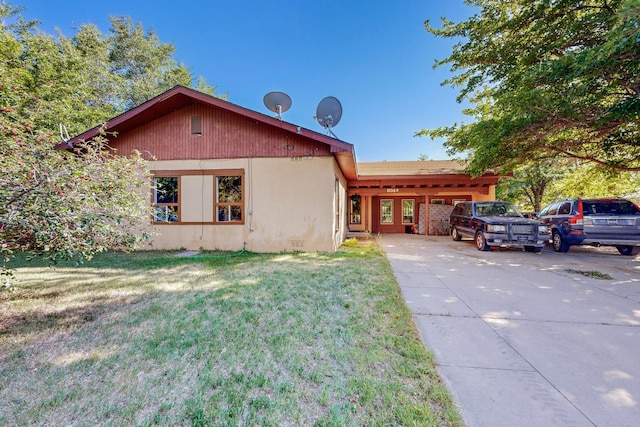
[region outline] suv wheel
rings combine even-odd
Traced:
[[[617,250],[623,255],[631,256],[636,255],[640,252],[640,247],[628,246],[616,246]]]
[[[475,235],[475,240],[477,248],[477,249],[482,251],[486,251],[491,250],[489,246],[486,242],[486,240],[482,231],[477,231]]]
[[[554,251],[559,252],[567,252],[569,249],[569,245],[562,237],[560,233],[556,230],[554,230],[552,234],[552,244]]]
[[[463,238],[462,237],[457,230],[457,229],[454,225],[451,230],[451,236],[454,241],[459,241]]]

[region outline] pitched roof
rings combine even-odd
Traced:
[[[362,178],[366,177],[401,176],[417,176],[430,175],[459,174],[466,165],[458,160],[426,160],[424,161],[393,161],[371,162],[358,162],[358,175]]]
[[[233,113],[238,114],[291,133],[297,134],[321,143],[327,144],[347,179],[357,179],[357,170],[354,146],[350,144],[322,134],[240,106],[204,93],[182,86],[175,87],[153,98],[148,101],[109,120],[104,125],[107,131],[121,133],[150,121],[156,119],[193,103],[198,103],[226,110]],[[73,138],[67,143],[60,144],[58,148],[64,149],[81,140],[90,140],[98,135],[102,126],[96,126]]]

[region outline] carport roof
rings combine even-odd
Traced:
[[[466,188],[489,187],[497,184],[501,177],[492,171],[488,171],[481,176],[473,177],[463,171],[466,165],[462,162],[455,160],[427,160],[423,161],[393,161],[371,162],[358,162],[358,180],[349,180],[349,189],[411,188]]]
[[[423,161],[393,161],[371,162],[358,162],[358,174],[359,178],[400,176],[444,175],[463,173],[462,172],[466,164],[459,161],[453,160],[427,160]]]

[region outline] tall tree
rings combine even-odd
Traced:
[[[604,169],[592,162],[586,162],[578,160],[568,160],[563,162],[551,161],[521,165],[515,168],[511,177],[501,179],[496,189],[496,198],[511,201],[524,209],[539,212],[544,205],[560,199],[578,197],[592,198],[599,197],[623,197],[628,198],[636,202],[640,202],[640,172],[630,171],[616,171],[609,169]]]
[[[441,27],[437,28],[426,22],[426,29],[434,36],[459,40],[449,57],[436,62],[435,67],[449,64],[455,75],[442,84],[460,88],[459,101],[469,100],[473,106],[464,112],[475,120],[468,124],[457,124],[416,133],[434,138],[443,136],[450,155],[468,154],[471,160],[468,170],[477,175],[492,167],[508,171],[524,161],[550,158],[572,158],[592,162],[616,170],[640,170],[640,11],[640,0],[466,0],[467,5],[478,8],[478,13],[463,22],[455,23],[443,18]]]
[[[130,17],[110,17],[111,26],[109,39],[110,45],[110,61],[112,72],[118,76],[125,104],[123,108],[128,109],[140,104],[178,84],[189,87],[192,85],[193,77],[190,71],[183,65],[177,65],[173,59],[175,49],[173,44],[162,43],[154,31],[145,31],[141,23],[134,25]]]
[[[496,189],[496,195],[498,199],[507,200],[511,201],[528,210],[539,212],[542,205],[547,187],[553,182],[561,178],[563,174],[562,168],[558,168],[550,161],[544,162],[530,163],[519,166],[514,169],[512,177],[501,179]]]
[[[61,259],[88,259],[96,253],[109,249],[134,249],[146,238],[152,212],[148,202],[149,179],[147,163],[136,153],[127,158],[114,155],[108,145],[106,133],[92,141],[76,145],[74,151],[55,150],[55,145],[60,142],[59,125],[64,124],[67,131],[73,135],[98,125],[113,116],[178,84],[192,86],[194,79],[190,69],[173,61],[174,45],[161,43],[153,32],[145,32],[140,24],[134,26],[129,18],[112,18],[112,33],[107,37],[92,25],[82,25],[70,39],[59,32],[55,37],[39,30],[36,22],[27,22],[21,15],[21,8],[0,1],[0,171],[0,256],[5,264],[17,251],[29,251],[32,255],[46,257],[52,264]],[[214,88],[199,77],[197,87],[213,95]],[[4,263],[0,273],[7,274]]]
[[[558,199],[574,197],[583,197],[587,198],[602,197],[626,197],[638,201],[640,196],[640,172],[621,172],[609,170],[604,170],[593,163],[579,162],[575,162],[567,168],[567,173],[559,179],[553,180],[548,184],[548,193],[543,202],[549,203]]]
[[[162,43],[153,32],[145,32],[141,24],[134,25],[129,17],[112,17],[110,35],[105,35],[94,25],[83,24],[70,39],[59,32],[56,36],[44,33],[37,28],[37,22],[28,22],[23,19],[19,8],[3,3],[0,7],[0,17],[5,23],[0,26],[0,31],[3,42],[3,61],[0,71],[13,76],[12,82],[25,92],[34,95],[17,101],[16,106],[28,116],[26,112],[34,110],[33,100],[38,99],[38,115],[30,117],[38,128],[53,130],[63,123],[72,135],[101,124],[108,119],[161,93],[178,84],[191,87],[195,84],[196,89],[215,96],[215,87],[210,86],[202,76],[195,79],[190,69],[183,64],[177,64],[173,59],[175,50],[172,44]]]

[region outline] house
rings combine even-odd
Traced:
[[[405,232],[407,226],[416,224],[423,234],[440,232],[438,207],[449,206],[457,200],[493,198],[498,176],[491,174],[474,179],[459,173],[461,166],[453,161],[357,163],[353,145],[184,87],[178,86],[106,122],[107,131],[117,133],[110,143],[120,155],[127,155],[138,149],[150,162],[154,182],[150,202],[154,208],[153,222],[159,232],[151,244],[151,248],[170,249],[174,248],[236,250],[244,248],[255,252],[316,251],[333,252],[341,245],[350,230],[389,233]],[[71,142],[90,139],[98,135],[98,127],[74,137]]]

